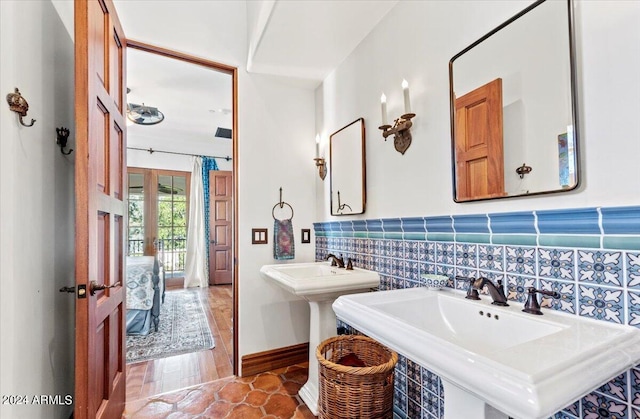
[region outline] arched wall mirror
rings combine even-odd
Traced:
[[[346,215],[361,214],[365,212],[366,193],[365,134],[364,118],[360,118],[330,135],[330,173],[331,215]]]
[[[579,181],[577,110],[572,1],[542,1],[534,3],[475,42],[453,57],[449,62],[454,202],[461,202],[559,192],[575,189]]]

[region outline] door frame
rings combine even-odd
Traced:
[[[238,206],[237,202],[238,192],[238,102],[238,72],[237,68],[229,65],[220,63],[195,56],[175,51],[130,39],[126,39],[126,47],[186,62],[209,68],[213,70],[229,74],[232,78],[232,153],[233,191],[234,200],[233,204],[233,217],[234,221],[232,230],[233,254],[232,306],[233,342],[233,374],[237,376],[239,369],[238,345],[239,327],[238,302],[238,239]]]

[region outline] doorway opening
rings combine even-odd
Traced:
[[[159,290],[164,298],[182,293],[196,294],[201,305],[214,342],[214,348],[127,363],[127,402],[237,374],[237,329],[234,325],[237,314],[237,275],[235,268],[237,249],[237,208],[235,204],[237,163],[237,77],[236,68],[135,41],[127,40],[127,104],[130,111],[127,132],[127,159],[129,210],[127,237],[127,257],[153,256],[159,265]],[[208,277],[200,283],[189,282],[193,262],[187,255],[190,228],[205,229]],[[201,193],[206,198],[200,202],[194,199],[198,192],[191,186],[195,172],[202,174]],[[198,159],[205,169],[200,172],[195,170],[194,159]],[[203,211],[204,217],[193,216],[193,208]],[[168,310],[166,301],[161,301],[161,313]]]
[[[128,235],[127,256],[134,257],[148,255],[157,257],[163,272],[164,285],[168,288],[184,286],[184,277],[186,257],[187,225],[188,204],[190,197],[190,172],[128,167],[129,202]]]

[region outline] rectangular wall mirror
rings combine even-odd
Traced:
[[[454,201],[460,202],[568,191],[578,187],[579,172],[576,86],[572,0],[554,1],[542,1],[534,3],[453,57],[449,62],[453,181]]]
[[[365,134],[364,118],[360,118],[330,135],[330,171],[331,215],[346,215],[361,214],[365,212],[366,193]]]

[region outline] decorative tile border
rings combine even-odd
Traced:
[[[492,233],[497,234],[538,234],[535,225],[536,220],[533,212],[509,212],[511,213],[490,214],[490,225]]]
[[[599,211],[595,208],[587,208],[583,209],[568,209],[537,211],[535,212],[537,219],[537,229],[542,234],[600,234],[601,230],[599,224]]]
[[[596,248],[627,250],[640,250],[640,206],[626,207],[569,209],[462,215],[337,221],[314,223],[317,237],[353,237],[348,232],[359,233],[362,237],[413,240],[422,240],[424,235],[428,241],[460,241],[476,243],[487,243],[505,245]]]
[[[629,207],[569,209],[488,214],[334,221],[314,224],[316,235],[316,260],[323,260],[329,252],[353,258],[355,264],[381,273],[380,290],[425,286],[419,274],[434,273],[450,276],[449,287],[464,290],[467,284],[455,276],[485,276],[495,281],[503,280],[509,300],[522,303],[526,297],[526,288],[530,286],[556,291],[562,295],[561,299],[542,298],[541,305],[544,309],[552,309],[605,321],[630,325],[640,328],[640,206]],[[400,360],[396,369],[394,418],[439,418],[443,416],[444,396],[439,377],[400,354]],[[633,368],[552,416],[554,418],[581,419],[601,417],[640,418],[640,369]]]
[[[640,235],[640,206],[634,206],[632,207],[624,207],[602,208],[600,210],[602,217],[602,226],[604,234],[611,235],[627,235],[631,234],[636,235]]]

